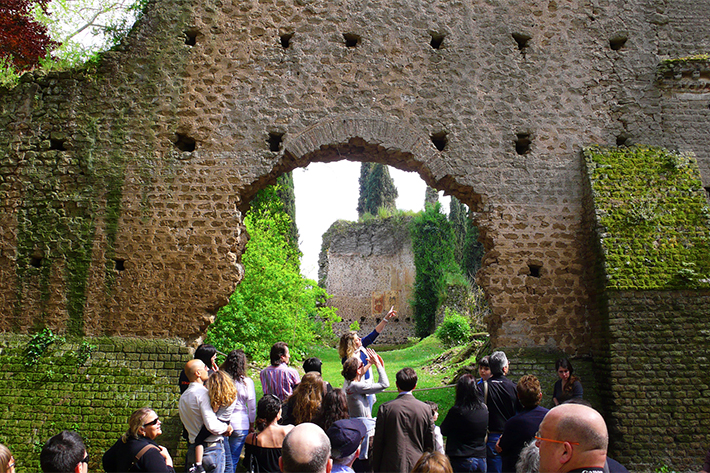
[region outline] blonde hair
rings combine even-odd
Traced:
[[[231,405],[236,399],[238,392],[231,376],[225,372],[220,370],[212,373],[206,382],[211,406],[216,412],[220,407]]]
[[[293,416],[295,425],[306,422],[311,422],[319,413],[326,387],[321,375],[316,372],[309,372],[304,375],[300,382],[296,387],[290,399],[293,403]]]
[[[425,452],[420,458],[414,466],[411,473],[453,473],[453,469],[447,456],[439,452]]]
[[[145,422],[150,415],[155,413],[152,409],[148,408],[142,408],[133,412],[129,419],[129,429],[122,437],[123,443],[127,442],[131,438],[139,438],[138,430],[145,424]]]
[[[345,359],[349,358],[353,356],[357,349],[355,345],[355,341],[358,336],[357,332],[351,331],[351,332],[343,334],[340,339],[338,350],[339,355],[341,359]]]
[[[0,473],[8,473],[9,469],[8,467],[12,458],[12,455],[9,449],[4,445],[0,443]]]

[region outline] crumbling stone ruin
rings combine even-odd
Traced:
[[[618,146],[642,143],[695,153],[704,188],[710,187],[710,84],[708,4],[701,1],[428,1],[359,2],[306,0],[154,0],[123,45],[105,54],[96,69],[25,75],[16,88],[0,91],[0,292],[1,330],[27,332],[43,325],[72,334],[199,338],[244,275],[239,260],[247,242],[241,219],[252,196],[282,173],[307,164],[345,159],[379,162],[419,173],[429,185],[444,190],[472,208],[487,252],[479,276],[492,310],[489,326],[493,346],[544,349],[591,357],[607,389],[605,412],[617,439],[611,450],[629,464],[650,465],[661,455],[680,468],[696,466],[698,453],[710,443],[706,428],[708,414],[700,401],[708,397],[706,294],[701,291],[611,292],[604,289],[603,256],[597,250],[581,148],[591,145]],[[656,353],[651,341],[678,340]],[[645,382],[661,371],[665,377],[663,385]],[[626,375],[641,372],[644,383]],[[660,397],[679,383],[686,387]]]

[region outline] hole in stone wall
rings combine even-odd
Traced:
[[[516,41],[518,49],[520,50],[524,56],[530,40],[531,40],[531,36],[523,33],[512,33],[512,38]]]
[[[294,34],[295,33],[286,33],[280,35],[280,42],[282,46],[284,49],[288,49],[290,45],[291,39],[293,38]]]
[[[115,263],[115,267],[113,268],[117,271],[124,271],[125,269],[125,260],[121,259],[115,259],[114,261]]]
[[[278,152],[280,149],[284,134],[275,132],[270,132],[268,140],[269,146],[270,151],[274,152]]]
[[[42,266],[43,257],[39,256],[32,256],[30,259],[30,264],[32,267],[39,268]]]
[[[627,37],[623,35],[613,36],[609,41],[610,47],[613,50],[618,50],[622,49],[625,45],[627,41]]]
[[[539,278],[540,276],[541,269],[542,267],[540,265],[532,264],[527,265],[529,266],[530,276],[533,277]]]
[[[522,155],[529,153],[531,150],[531,146],[532,142],[531,139],[530,134],[526,134],[517,134],[517,138],[515,142],[515,147],[517,154]]]
[[[358,46],[361,41],[361,37],[358,35],[351,33],[344,33],[343,36],[346,46],[350,48],[354,48]]]
[[[380,319],[379,317],[375,319],[377,324],[379,324],[380,320],[381,322],[381,317]]]
[[[50,139],[50,150],[66,151],[66,147],[65,146],[66,140],[52,139]]]
[[[189,29],[184,32],[185,38],[185,44],[191,46],[195,46],[197,41],[197,37],[200,33],[198,32],[200,31],[195,28],[190,28],[192,29]]]
[[[364,322],[366,319],[364,316],[362,317],[360,317],[360,322]]]
[[[618,135],[616,139],[616,146],[626,146],[627,140],[628,140],[628,136],[624,135]]]
[[[431,39],[430,44],[433,49],[440,49],[445,38],[445,35],[437,33],[431,32],[430,33]]]
[[[411,321],[411,317],[407,317],[405,320],[405,322],[410,323]],[[394,318],[395,322],[399,322],[399,319],[396,318],[395,320]]]
[[[447,134],[443,131],[436,133],[431,136],[431,140],[434,145],[439,151],[443,151],[448,143]]]
[[[704,187],[704,189],[706,193],[706,198],[710,200],[710,187]]]
[[[176,138],[174,142],[175,146],[181,151],[186,152],[193,152],[196,148],[196,143],[195,139],[185,134],[180,133],[176,133]]]

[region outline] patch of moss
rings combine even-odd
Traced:
[[[598,234],[603,254],[607,288],[625,290],[634,289],[655,290],[710,287],[710,211],[694,157],[660,148],[644,146],[609,148],[587,147],[583,152],[593,195]]]

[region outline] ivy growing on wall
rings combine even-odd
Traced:
[[[584,149],[584,156],[593,194],[596,218],[607,278],[607,287],[617,289],[644,289],[648,290],[710,287],[710,211],[694,157],[656,147],[641,146],[612,148],[594,147]]]

